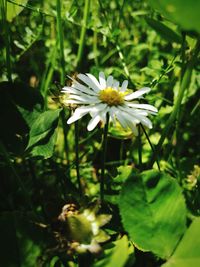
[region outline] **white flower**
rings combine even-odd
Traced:
[[[99,72],[99,81],[91,74],[78,74],[77,76],[81,83],[72,78],[72,85],[65,87],[61,90],[69,95],[65,102],[66,105],[73,104],[78,105],[73,114],[66,123],[70,124],[78,120],[89,113],[92,118],[87,126],[88,132],[94,129],[100,121],[106,122],[106,115],[108,112],[111,121],[115,124],[117,120],[123,128],[130,128],[137,135],[137,129],[136,125],[140,123],[149,128],[152,128],[152,122],[146,117],[150,114],[156,114],[157,110],[154,106],[147,104],[141,104],[135,100],[141,98],[143,94],[147,93],[152,89],[145,87],[135,92],[131,92],[127,88],[129,82],[125,79],[120,87],[119,82],[109,75],[106,81],[104,72]]]

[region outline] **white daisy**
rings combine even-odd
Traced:
[[[157,110],[154,106],[147,104],[141,104],[135,100],[141,98],[143,94],[148,93],[151,89],[147,87],[141,88],[139,91],[131,92],[127,87],[129,82],[125,79],[120,87],[118,80],[117,82],[111,75],[106,80],[104,73],[100,72],[98,81],[93,75],[88,73],[84,74],[77,74],[78,81],[72,78],[72,85],[64,87],[61,91],[69,94],[65,101],[65,105],[74,104],[78,106],[75,110],[72,116],[68,119],[67,123],[70,124],[78,120],[87,114],[90,114],[92,118],[87,127],[88,131],[92,131],[100,121],[106,122],[106,115],[108,112],[111,121],[115,124],[117,120],[123,128],[130,128],[137,135],[137,129],[136,125],[140,123],[149,128],[152,128],[152,122],[146,117],[150,114],[156,114]]]

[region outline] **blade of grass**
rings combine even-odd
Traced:
[[[5,38],[6,50],[6,59],[7,77],[8,81],[12,82],[12,78],[11,63],[11,58],[10,41],[10,36],[9,23],[7,21],[7,1],[3,0],[1,0],[1,13],[2,17],[3,27],[5,31],[4,38]]]
[[[81,31],[79,43],[77,58],[77,68],[80,69],[81,69],[82,58],[83,56],[83,52],[85,44],[86,28],[88,21],[89,10],[90,4],[90,0],[85,0],[85,4],[84,9],[83,19]]]
[[[57,12],[57,28],[58,36],[57,34],[58,40],[60,51],[60,62],[61,66],[60,81],[62,85],[64,85],[65,77],[65,66],[64,49],[63,32],[62,22],[61,17],[61,6],[62,2],[61,0],[57,0],[56,4]]]

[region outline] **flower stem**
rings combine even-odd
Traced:
[[[188,63],[185,71],[183,77],[178,94],[176,102],[173,108],[173,110],[169,118],[163,131],[159,141],[152,156],[152,157],[149,168],[150,167],[151,168],[159,154],[165,139],[169,133],[170,130],[173,124],[177,117],[185,91],[188,87],[190,83],[192,74],[192,71],[197,58],[198,58],[198,54],[200,49],[200,40],[198,40],[195,47],[193,55],[191,59]]]
[[[142,170],[142,136],[141,127],[139,124],[138,129],[138,158],[139,168],[141,172]]]
[[[81,197],[82,195],[82,189],[80,177],[79,161],[79,128],[78,121],[76,121],[75,124],[75,154],[76,158],[75,160],[76,168],[77,178],[79,193]]]
[[[102,155],[102,167],[101,172],[100,189],[100,200],[102,204],[104,200],[104,189],[105,173],[105,163],[106,159],[107,143],[108,128],[109,122],[109,115],[107,112],[106,119],[106,123],[104,127],[103,140],[103,145],[102,143],[103,148]]]

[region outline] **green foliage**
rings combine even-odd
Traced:
[[[165,267],[192,267],[199,266],[200,264],[200,241],[198,237],[200,234],[200,218],[195,218],[185,233],[183,237],[175,251],[172,256],[167,262],[167,263],[161,266]]]
[[[12,21],[16,16],[20,14],[24,8],[24,5],[26,5],[28,1],[29,0],[17,0],[13,1],[14,3],[7,1],[5,1],[5,5],[4,3],[5,8],[7,11],[6,17],[7,21],[12,22]],[[1,8],[2,6],[2,2],[5,0],[1,0],[0,5]],[[0,19],[1,17],[1,12],[0,14]]]
[[[194,30],[199,32],[200,27],[199,14],[200,6],[200,2],[195,0],[163,0],[162,2],[157,0],[148,0],[149,2],[152,6],[154,8],[169,19],[177,23],[185,30]]]
[[[199,230],[200,203],[199,152],[200,104],[199,53],[200,49],[199,28],[199,1],[191,0],[147,0],[138,1],[126,0],[80,1],[60,0],[0,0],[0,128],[0,237],[0,265],[7,267],[50,267],[66,266],[123,267],[161,266],[172,267],[195,267],[200,265]],[[152,129],[140,128],[139,135],[135,136],[131,131],[122,128],[118,123],[109,125],[103,189],[105,201],[99,201],[102,166],[102,136],[104,125],[101,121],[93,132],[89,133],[86,129],[90,115],[80,119],[77,127],[65,123],[77,106],[65,106],[66,94],[62,94],[61,90],[64,85],[70,86],[71,82],[68,76],[76,77],[77,72],[94,74],[97,78],[100,71],[104,71],[107,78],[110,74],[121,83],[127,78],[130,92],[143,87],[151,87],[151,92],[140,101],[154,105],[158,110],[158,115],[149,117],[154,125]],[[60,220],[61,212],[67,203],[72,209],[67,211]],[[89,209],[94,210],[96,217],[85,212]],[[158,166],[155,161],[159,163],[161,171],[157,172]]]
[[[132,264],[134,260],[133,251],[133,246],[131,249],[127,236],[124,235],[121,239],[119,239],[114,242],[113,242],[105,249],[104,254],[105,254],[103,258],[96,262],[93,266],[94,267],[117,267],[115,266],[121,267],[125,266],[128,261],[131,257],[131,262]]]
[[[174,31],[170,28],[168,27],[164,24],[157,20],[151,19],[153,18],[146,17],[146,20],[149,25],[159,34],[160,34],[162,38],[166,39],[167,41],[176,42],[180,44],[182,41],[182,40],[181,36]]]
[[[140,249],[146,251],[151,251],[162,258],[169,258],[186,228],[186,209],[181,189],[175,180],[166,174],[151,170],[149,170],[137,175],[132,174],[122,188],[119,205],[123,224],[125,228],[128,232],[134,244]]]
[[[29,140],[27,148],[27,150],[31,151],[31,155],[34,156],[43,156],[44,158],[48,158],[52,156],[56,140],[57,134],[56,136],[56,131],[58,124],[59,115],[61,110],[59,109],[57,110],[52,110],[46,111],[38,116],[38,118],[34,121],[30,130]]]

